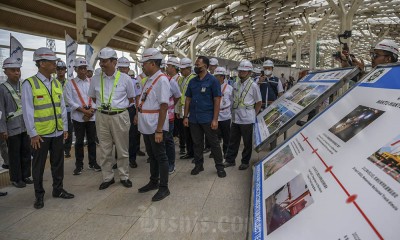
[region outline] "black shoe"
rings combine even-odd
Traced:
[[[63,189],[62,189],[58,192],[53,191],[52,195],[55,199],[56,198],[70,199],[74,198],[74,194],[69,193]]]
[[[187,154],[182,156],[181,155],[180,159],[190,159],[195,157],[192,155]]]
[[[22,188],[26,187],[26,183],[22,181],[18,181],[20,182],[12,182],[12,185],[16,187],[17,188]]]
[[[226,177],[226,173],[225,170],[217,170],[217,174],[219,178],[223,178]]]
[[[138,155],[136,156],[145,156],[146,155],[143,151],[139,150],[136,154]]]
[[[73,175],[80,175],[82,172],[82,168],[80,167],[75,167],[77,168],[73,171]]]
[[[92,165],[89,165],[88,169],[93,170],[96,172],[97,172],[101,171],[101,167],[96,163]]]
[[[203,151],[203,153],[207,153],[211,151],[211,149],[209,148],[205,148]]]
[[[102,190],[108,188],[110,185],[115,183],[114,178],[113,179],[107,182],[104,182],[100,185],[99,190]]]
[[[235,163],[227,162],[228,161],[224,162],[223,164],[225,168],[237,165]]]
[[[157,183],[158,184],[151,182],[149,182],[149,183],[141,188],[138,189],[139,194],[140,193],[144,193],[152,190],[157,190],[159,188],[159,184]]]
[[[27,184],[33,184],[34,183],[29,177],[27,178],[26,178],[22,181],[25,182]]]
[[[128,179],[126,180],[120,180],[121,184],[125,187],[127,188],[131,188],[132,186],[132,182]]]
[[[0,196],[5,196],[9,193],[6,192],[0,192]]]
[[[133,161],[129,163],[129,166],[132,168],[137,168],[138,166],[135,160],[133,160]]]
[[[196,165],[193,169],[192,168],[191,175],[197,175],[202,171],[204,171],[204,169],[203,165]]]
[[[37,197],[35,200],[34,204],[34,208],[36,209],[40,209],[44,207],[43,197]]]
[[[164,199],[165,198],[170,195],[170,192],[168,188],[166,187],[162,187],[161,189],[160,187],[156,194],[152,197],[152,201],[154,202],[156,201],[160,201]]]
[[[150,163],[150,158],[147,158],[146,162],[149,163]]]
[[[211,153],[210,152],[209,158],[214,158],[214,155]]]
[[[113,168],[114,170],[117,169],[117,164],[115,164],[112,166],[112,170]]]
[[[299,126],[303,126],[308,122],[299,120],[295,123]]]
[[[239,170],[246,170],[249,166],[249,164],[242,164],[239,166]]]
[[[5,169],[9,169],[9,165],[5,164],[2,164],[2,168]]]
[[[186,153],[185,149],[183,148],[181,148],[179,154],[180,155],[185,155]]]
[[[69,153],[65,153],[65,158],[70,158],[71,156],[71,154]]]

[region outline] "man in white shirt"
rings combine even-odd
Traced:
[[[235,166],[235,160],[238,154],[241,137],[243,138],[244,148],[242,154],[241,165],[239,166],[239,170],[244,170],[248,168],[252,153],[253,125],[255,123],[256,115],[260,112],[262,101],[260,90],[256,83],[253,80],[251,76],[253,67],[250,61],[244,60],[240,64],[238,68],[240,81],[236,81],[233,86],[234,90],[234,94],[233,98],[234,100],[232,108],[232,122],[229,145],[227,149],[225,167]]]
[[[169,165],[165,147],[165,140],[168,134],[169,126],[167,115],[168,105],[171,94],[170,89],[170,84],[167,76],[161,72],[160,68],[163,57],[159,50],[154,48],[144,49],[141,61],[143,71],[148,77],[143,85],[138,108],[138,115],[137,119],[139,131],[143,134],[146,150],[150,160],[150,180],[148,184],[137,190],[142,193],[158,189],[158,192],[152,197],[152,201],[160,201],[170,194],[168,187],[168,175]]]
[[[94,115],[96,106],[88,95],[88,91],[90,86],[90,81],[87,77],[87,61],[83,58],[76,58],[74,64],[74,69],[78,76],[68,82],[64,89],[66,101],[71,108],[71,117],[73,124],[76,138],[75,145],[75,156],[76,160],[75,165],[76,167],[72,175],[78,175],[82,174],[84,154],[84,139],[86,134],[88,149],[89,164],[88,168],[96,171],[102,171],[96,160],[96,145],[95,140],[96,134],[95,117]]]
[[[93,100],[98,110],[96,112],[96,125],[97,135],[99,139],[100,153],[100,164],[103,176],[103,182],[98,189],[102,190],[108,188],[111,184],[115,183],[112,167],[114,163],[112,156],[112,147],[114,142],[118,153],[117,165],[120,177],[120,181],[123,186],[128,188],[132,187],[132,183],[129,179],[129,155],[128,151],[129,143],[129,129],[131,125],[127,108],[134,103],[135,93],[132,81],[128,75],[122,73],[116,69],[117,60],[118,58],[115,50],[107,47],[100,51],[98,57],[100,61],[100,66],[102,70],[99,75],[94,75],[91,82],[88,94]]]

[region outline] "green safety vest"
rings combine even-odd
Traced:
[[[112,97],[115,89],[120,79],[121,73],[118,69],[117,71],[113,85],[113,87],[109,96],[108,101],[106,104],[104,101],[104,83],[103,72],[101,72],[100,87],[101,87],[100,92],[101,102],[101,106],[98,107],[99,110],[103,110],[103,105],[108,105],[110,108],[107,110],[116,111],[121,111],[126,109],[114,108],[112,108],[111,105]]]
[[[185,79],[182,75],[178,80],[178,83],[180,88],[181,94],[182,94],[180,100],[180,104],[183,106],[185,103],[185,95],[189,82],[197,75],[192,73],[186,78]]]
[[[63,131],[63,124],[61,106],[61,101],[63,90],[61,84],[56,78],[51,81],[51,96],[49,91],[42,81],[35,76],[32,76],[24,81],[29,81],[32,88],[33,101],[34,109],[34,123],[36,131],[38,135],[47,135],[52,133],[56,131]]]
[[[246,84],[242,92],[241,90],[242,84],[240,81],[240,79],[237,79],[236,82],[239,88],[238,91],[235,91],[234,96],[234,98],[233,109],[242,108],[254,108],[254,105],[248,105],[244,103],[244,100],[248,93],[251,87],[253,82],[252,79],[248,79],[249,82]]]
[[[9,113],[7,117],[6,115],[6,121],[8,121],[12,119],[22,115],[23,114],[22,109],[22,105],[21,98],[16,92],[9,82],[4,82],[3,85],[5,86],[12,96],[15,104],[16,104],[17,110],[14,112]],[[18,83],[20,86],[20,91],[21,89],[21,85],[22,84]]]

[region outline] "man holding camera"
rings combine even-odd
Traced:
[[[102,171],[96,160],[96,146],[95,139],[96,135],[95,116],[94,117],[95,109],[95,105],[90,97],[88,97],[88,92],[90,84],[90,80],[87,77],[87,61],[83,58],[77,58],[75,61],[74,66],[77,76],[66,84],[65,89],[65,95],[66,101],[71,108],[71,116],[76,135],[75,148],[76,167],[72,175],[80,175],[83,169],[84,149],[84,138],[86,133],[88,147],[89,169],[96,171]]]

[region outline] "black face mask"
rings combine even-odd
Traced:
[[[202,71],[203,70],[199,67],[196,67],[195,66],[194,71],[198,76]]]

